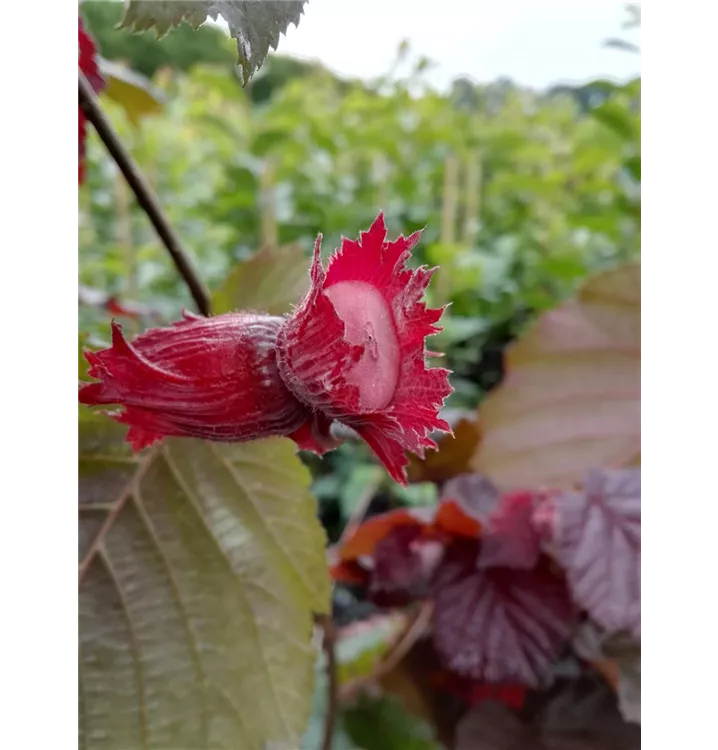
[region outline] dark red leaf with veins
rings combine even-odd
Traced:
[[[538,498],[533,492],[514,492],[502,496],[498,508],[490,515],[484,532],[478,562],[480,568],[500,567],[533,568],[539,559],[541,539],[532,521]]]
[[[321,266],[318,239],[311,271],[312,289],[293,315],[285,318],[237,312],[205,320],[189,317],[171,327],[151,330],[129,343],[123,339],[119,326],[113,326],[113,347],[87,356],[98,383],[83,386],[79,400],[88,405],[115,403],[124,408],[115,418],[131,426],[128,438],[138,449],[166,435],[200,437],[212,440],[237,441],[282,434],[293,438],[300,448],[321,453],[338,445],[329,430],[336,419],[355,429],[376,453],[394,479],[405,484],[406,449],[422,454],[425,447],[436,447],[428,433],[451,428],[437,414],[451,390],[446,369],[426,367],[425,337],[437,333],[442,310],[427,309],[421,299],[433,271],[425,269],[409,270],[404,267],[420,234],[388,243],[382,214],[357,243],[344,239],[341,250],[331,258],[326,274]]]
[[[480,549],[478,562],[479,568],[500,567],[532,568],[537,562],[540,552],[540,535],[533,523],[534,512],[541,498],[533,492],[515,492],[502,495],[488,479],[478,474],[464,474],[451,479],[444,486],[440,508],[451,502],[456,503],[467,517],[473,518],[481,531],[482,544]]]
[[[428,592],[429,583],[443,552],[443,544],[439,541],[426,536],[421,526],[397,526],[378,544],[374,554],[374,566],[371,580],[370,593],[385,592],[400,592],[412,598],[424,597]]]
[[[564,580],[551,570],[545,559],[532,570],[504,568],[479,569],[476,564],[480,543],[463,540],[454,542],[446,551],[436,574],[434,584],[435,610],[434,645],[447,666],[460,674],[491,682],[516,682],[535,687],[546,677],[569,637],[574,621],[574,609]]]
[[[421,299],[434,271],[424,268],[411,270],[404,267],[420,237],[419,232],[389,243],[382,213],[357,242],[344,238],[340,250],[330,259],[326,273],[321,265],[320,238],[316,242],[311,273],[312,289],[283,329],[278,340],[278,362],[283,378],[297,398],[314,409],[353,428],[367,442],[396,481],[406,484],[406,449],[423,457],[425,449],[437,447],[428,434],[436,430],[450,431],[450,425],[438,416],[445,399],[452,391],[446,369],[427,367],[426,338],[442,330],[437,324],[444,309],[427,309]]]
[[[550,534],[549,543],[559,563],[564,567],[575,599],[597,623],[610,632],[627,631],[640,638],[641,573],[640,569],[641,541],[640,467],[623,469],[594,471],[588,475],[581,491],[557,493],[537,511],[543,529]]]
[[[82,19],[80,16],[79,21],[79,67],[96,93],[102,90],[104,86],[104,81],[101,76],[95,58],[96,48],[92,39],[83,28]],[[83,169],[86,129],[86,117],[80,107],[79,112],[79,183],[82,183],[84,173]]]
[[[400,508],[371,517],[358,526],[342,545],[339,554],[340,560],[349,562],[361,557],[373,557],[377,546],[394,528],[406,526],[427,529],[432,524],[434,517],[434,508]]]

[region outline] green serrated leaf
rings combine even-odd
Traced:
[[[249,259],[236,265],[212,298],[212,309],[217,314],[241,309],[267,313],[273,315],[279,315],[289,312],[292,305],[299,302],[309,286],[309,263],[300,246],[295,245],[288,245],[280,247],[265,246]]]
[[[80,571],[79,608],[80,731],[84,747],[124,750],[135,747],[193,748],[232,747],[261,750],[266,747],[295,747],[308,719],[313,684],[312,613],[329,609],[329,584],[324,553],[325,536],[315,516],[315,504],[308,491],[309,476],[288,440],[274,439],[231,445],[172,439],[138,457],[131,455],[122,439],[125,429],[107,419],[80,425],[79,545]]]
[[[184,21],[196,29],[210,17],[216,21],[220,15],[228,23],[231,36],[237,40],[240,79],[243,86],[262,65],[271,47],[276,50],[280,34],[285,33],[290,23],[298,25],[306,0],[216,0],[189,1],[185,0],[128,0],[121,26],[137,31],[156,29],[159,38]]]

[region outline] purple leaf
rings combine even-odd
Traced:
[[[580,492],[560,492],[549,501],[553,513],[546,513],[546,506],[538,512],[544,520],[551,516],[551,541],[557,559],[564,568],[575,600],[588,611],[593,620],[611,633],[625,630],[640,639],[640,608],[641,586],[640,561],[641,539],[640,468],[628,468],[617,470],[603,470],[589,473]]]
[[[537,504],[537,496],[529,492],[516,492],[502,496],[499,505],[489,518],[483,536],[483,540],[477,565],[482,569],[502,566],[516,568],[533,568],[539,560],[541,539],[531,520]]]
[[[516,682],[535,687],[546,677],[570,635],[574,620],[574,609],[564,580],[553,572],[544,560],[532,570],[504,568],[479,570],[476,563],[479,543],[470,541],[456,541],[447,550],[434,578],[435,611],[434,616],[434,640],[436,648],[446,666],[460,674],[491,682]]]
[[[447,499],[454,500],[466,514],[483,523],[498,508],[500,501],[500,494],[496,487],[483,475],[468,473],[454,477],[445,483],[442,493],[442,500]]]
[[[396,594],[403,594],[411,598],[418,598],[427,594],[429,581],[438,563],[444,547],[440,542],[424,537],[422,526],[396,526],[377,544],[373,558],[374,564],[370,588],[371,595],[383,593]]]

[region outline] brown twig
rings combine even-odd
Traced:
[[[155,195],[139,168],[120,140],[113,127],[103,112],[93,91],[82,71],[79,70],[79,103],[88,119],[93,125],[111,155],[117,164],[134,194],[138,203],[146,213],[170,255],[179,273],[188,287],[198,309],[204,315],[210,315],[210,299],[207,291],[196,272],[179,239],[163,212]]]
[[[388,649],[385,658],[379,662],[369,675],[357,678],[346,684],[342,689],[339,698],[341,702],[351,700],[366,686],[375,684],[397,667],[415,644],[427,631],[430,625],[433,608],[433,602],[427,600],[422,603]]]
[[[331,615],[315,615],[315,624],[322,630],[322,646],[326,660],[327,694],[326,708],[324,718],[324,726],[321,750],[332,750],[338,703],[338,678],[335,647],[335,633]]]

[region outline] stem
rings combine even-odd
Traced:
[[[444,245],[454,245],[456,238],[456,221],[459,187],[459,163],[457,158],[453,153],[449,153],[445,160],[442,217],[441,242]]]
[[[207,291],[194,269],[178,237],[164,214],[154,193],[137,165],[120,140],[112,125],[102,111],[95,95],[83,72],[79,70],[79,103],[121,171],[134,194],[138,203],[148,216],[159,236],[169,253],[179,273],[188,287],[198,309],[204,315],[210,315],[210,299]]]
[[[430,626],[433,609],[433,602],[424,601],[411,617],[388,649],[383,660],[377,664],[370,674],[356,678],[344,686],[339,697],[341,701],[350,701],[359,693],[368,686],[377,684],[383,678],[397,668],[420,638],[426,634]]]
[[[449,252],[448,248],[456,244],[456,224],[459,194],[459,163],[455,154],[449,153],[445,159],[441,233],[440,242],[444,247],[444,253]],[[439,303],[443,305],[450,300],[450,293],[451,269],[449,265],[444,273],[438,274],[435,283],[434,292]],[[451,248],[451,265],[453,265],[455,248]]]
[[[278,243],[278,230],[276,218],[276,192],[274,172],[274,165],[271,159],[266,159],[262,166],[260,178],[260,240],[262,246],[276,247]]]
[[[473,249],[478,232],[481,191],[481,157],[478,150],[472,150],[469,155],[466,165],[466,174],[465,212],[462,242],[469,248]]]
[[[335,647],[335,634],[331,615],[315,615],[315,622],[321,629],[323,633],[323,648],[326,659],[327,687],[327,702],[324,723],[323,740],[320,750],[332,750],[338,702],[338,680]]]
[[[124,299],[138,299],[136,259],[136,255],[134,251],[132,214],[131,207],[131,194],[122,174],[117,170],[115,182],[116,234],[117,243],[122,251],[125,276]],[[139,333],[133,319],[130,329],[133,336]]]

